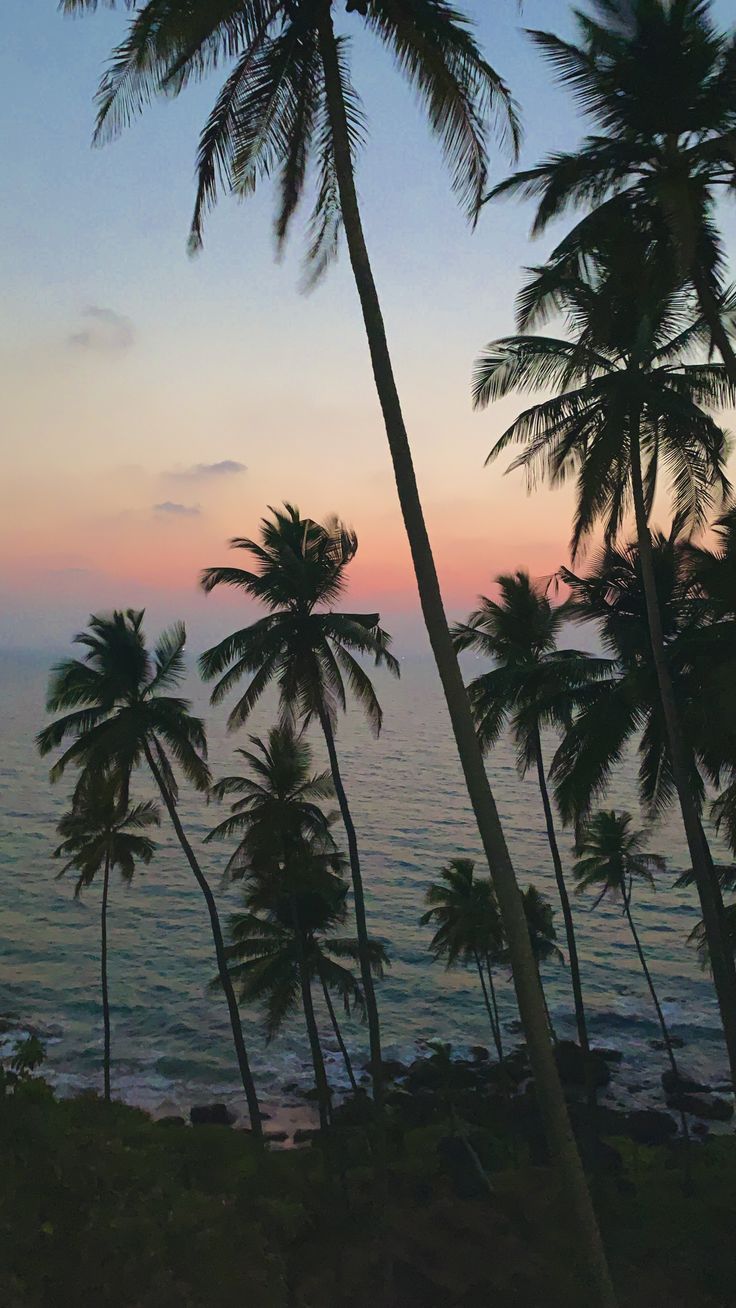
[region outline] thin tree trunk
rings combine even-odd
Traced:
[[[678,1095],[677,1083],[679,1079],[679,1072],[668,1028],[658,998],[656,991],[633,920],[630,907],[630,895],[624,891],[624,909],[634,941],[639,959],[656,1012],[671,1069],[676,1082],[674,1094]],[[684,1110],[680,1108],[681,1125],[685,1143],[688,1150],[690,1140],[686,1116]],[[690,1180],[689,1169],[689,1153],[686,1163],[687,1180]]]
[[[537,728],[534,742],[538,780],[543,806],[548,840],[564,922],[578,1037],[584,1060],[586,1095],[589,1107],[595,1110],[596,1098],[590,1064],[590,1051],[573,917],[556,836],[553,813],[548,790],[540,734]]]
[[[702,272],[697,268],[691,273],[700,307],[711,334],[712,339],[721,354],[727,375],[732,384],[736,384],[736,356],[721,316],[719,305]]]
[[[215,900],[210,887],[184,831],[174,802],[150,747],[147,741],[144,746],[146,760],[160,792],[180,844],[207,905],[215,949],[219,978],[226,998],[237,1060],[248,1107],[252,1134],[259,1141],[264,1137],[257,1095],[244,1041],[240,1016],[227,961],[221,925]]]
[[[374,1100],[378,1105],[382,1102],[384,1082],[379,1018],[373,976],[371,967],[364,892],[356,833],[340,770],[333,729],[327,712],[322,708],[320,712],[320,721],[326,742],[332,778],[347,838],[352,882],[362,988],[365,999],[369,1036],[371,1071]]]
[[[546,1035],[544,1009],[519,891],[486,773],[466,692],[448,626],[413,467],[412,457],[392,368],[380,305],[366,248],[354,180],[348,128],[330,5],[326,0],[319,21],[319,41],[341,207],[351,263],[362,310],[376,386],[384,420],[402,514],[410,546],[423,614],[442,685],[470,798],[496,889],[509,947],[521,1017],[527,1037],[540,1106],[551,1152],[561,1170],[576,1228],[581,1259],[585,1264],[589,1296],[601,1308],[615,1308],[616,1300],[593,1206],[572,1130],[553,1055]]]
[[[314,1072],[321,1132],[326,1135],[331,1123],[331,1098],[314,1009],[309,972],[307,966],[305,946],[294,895],[291,895],[291,913],[294,934],[297,946],[299,976],[303,1007]]]
[[[349,1054],[345,1044],[327,985],[323,976],[320,977],[324,998],[336,1040],[345,1065],[346,1070],[353,1092],[358,1093],[358,1086]]]
[[[490,958],[486,953],[486,964],[491,1002],[498,1034],[498,1051],[499,1061],[503,1062],[503,1053],[500,1018],[493,975],[493,970]]]
[[[496,1048],[500,1063],[502,1060],[502,1055],[499,1032],[490,999],[481,960],[477,952],[478,951],[474,951],[476,965],[482,989],[484,1001],[488,1016],[493,1038]]]
[[[673,775],[700,902],[728,1054],[732,1080],[736,1083],[736,969],[733,956],[723,931],[722,900],[690,783],[690,768],[672,681],[667,664],[654,569],[653,551],[644,496],[639,438],[639,418],[636,413],[632,416],[631,455],[632,488],[636,519],[637,535],[650,638]]]
[[[549,1035],[553,1044],[557,1045],[557,1037],[552,1020],[544,987],[538,967],[537,968],[538,978],[543,1000],[544,1008]]]
[[[107,962],[107,916],[110,870],[110,855],[108,850],[105,856],[101,913],[101,990],[104,1034],[103,1069],[104,1083],[104,1098],[107,1103],[111,1100],[111,1049],[110,1016]]]

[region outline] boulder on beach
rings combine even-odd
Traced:
[[[653,1039],[648,1042],[652,1049],[665,1052],[667,1051],[667,1046],[663,1039]],[[674,1049],[682,1049],[685,1045],[685,1041],[682,1037],[674,1036],[670,1036],[670,1046]]]
[[[299,1128],[294,1133],[293,1140],[296,1145],[309,1143],[319,1136],[319,1128]]]
[[[381,1063],[383,1078],[387,1080],[394,1080],[400,1077],[404,1077],[409,1070],[407,1066],[397,1059],[383,1059]],[[373,1072],[373,1065],[372,1061],[368,1061],[363,1067],[363,1071],[371,1075]]]
[[[686,1093],[694,1094],[710,1092],[710,1087],[680,1072],[676,1072],[671,1069],[667,1069],[662,1073],[661,1080],[663,1088],[668,1095],[674,1095]]]
[[[190,1121],[193,1126],[211,1125],[230,1126],[235,1122],[236,1117],[227,1106],[221,1103],[214,1103],[205,1105],[193,1105],[190,1111]]]
[[[582,1049],[576,1042],[569,1040],[559,1040],[554,1048],[560,1078],[565,1085],[574,1086],[584,1086],[586,1082],[585,1060]],[[593,1086],[601,1089],[609,1083],[611,1076],[607,1061],[602,1052],[591,1049],[588,1066]]]
[[[628,1113],[625,1120],[628,1134],[636,1143],[654,1146],[665,1144],[677,1134],[677,1122],[670,1114],[661,1110],[651,1109],[637,1109]]]
[[[472,1059],[477,1062],[484,1062],[488,1061],[490,1057],[490,1053],[487,1047],[479,1045],[473,1045],[468,1049]]]
[[[681,1111],[687,1112],[707,1121],[728,1121],[734,1116],[734,1107],[732,1102],[717,1096],[705,1097],[690,1093],[678,1093],[668,1098],[668,1105]]]

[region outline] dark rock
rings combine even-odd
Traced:
[[[706,1122],[702,1121],[694,1121],[690,1127],[690,1131],[696,1136],[703,1138],[709,1134],[709,1128]]]
[[[216,1103],[205,1105],[194,1105],[190,1111],[190,1120],[193,1126],[210,1125],[231,1126],[237,1118],[224,1104]]]
[[[393,1080],[397,1078],[406,1076],[409,1070],[400,1060],[384,1059],[381,1065],[384,1079]],[[373,1063],[370,1061],[364,1065],[364,1071],[372,1075],[373,1067]]]
[[[649,1109],[638,1109],[630,1112],[626,1118],[627,1131],[631,1138],[637,1143],[648,1145],[660,1145],[665,1143],[677,1134],[677,1123],[671,1115],[661,1110]]]
[[[710,1087],[680,1073],[676,1073],[672,1069],[668,1069],[662,1073],[661,1082],[665,1093],[674,1095],[692,1093],[706,1093],[710,1092]]]
[[[303,1091],[302,1097],[310,1101],[318,1101],[320,1093],[316,1086],[315,1086]]]
[[[607,1062],[619,1064],[623,1058],[623,1051],[618,1049],[593,1046],[590,1051],[593,1056],[601,1058]]]
[[[705,1120],[716,1121],[728,1121],[733,1117],[734,1108],[732,1103],[717,1096],[706,1098],[691,1093],[682,1093],[668,1097],[668,1106],[692,1114]]]
[[[519,1019],[511,1019],[504,1024],[506,1030],[511,1034],[523,1034],[523,1026]]]
[[[261,1121],[267,1121],[271,1120],[272,1115],[266,1111],[259,1110],[259,1117]]]
[[[474,1045],[471,1046],[469,1051],[473,1059],[477,1062],[485,1062],[489,1060],[490,1056],[489,1050],[484,1046]]]
[[[282,1087],[284,1093],[289,1094],[295,1094],[299,1092],[299,1087],[298,1083],[292,1081],[292,1082],[287,1083]]]
[[[662,1039],[653,1039],[648,1043],[652,1049],[659,1051],[666,1051],[667,1047],[665,1043]],[[683,1038],[676,1036],[670,1036],[670,1046],[675,1049],[680,1049],[684,1047],[686,1042]]]
[[[557,1042],[555,1049],[556,1058],[559,1074],[564,1085],[584,1086],[586,1082],[585,1060],[582,1049],[573,1041],[563,1040]],[[599,1088],[609,1084],[611,1074],[606,1059],[595,1051],[591,1051],[588,1065],[594,1087]]]
[[[437,1144],[437,1152],[440,1158],[443,1172],[449,1177],[456,1195],[463,1199],[474,1199],[488,1196],[489,1185],[477,1157],[467,1141],[457,1136],[447,1136],[440,1139]]]
[[[181,1126],[185,1126],[186,1122],[184,1117],[177,1115],[165,1115],[158,1119],[157,1118],[158,1125],[168,1127]]]
[[[284,1143],[289,1137],[288,1132],[284,1130],[273,1130],[264,1132],[264,1137],[266,1141],[277,1143]]]
[[[430,1058],[416,1059],[408,1069],[407,1080],[409,1087],[413,1090],[424,1088],[435,1089],[441,1084],[444,1078],[444,1070],[437,1062]]]
[[[299,1128],[294,1133],[293,1140],[296,1145],[310,1142],[319,1136],[319,1130],[316,1128]]]

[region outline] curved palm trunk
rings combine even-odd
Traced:
[[[518,887],[476,737],[470,706],[451,639],[413,467],[412,456],[393,373],[382,314],[365,243],[353,175],[349,136],[330,6],[326,0],[319,21],[319,39],[341,207],[352,268],[361,305],[377,391],[385,425],[402,513],[410,546],[423,614],[447,703],[460,760],[499,901],[510,952],[521,1017],[526,1031],[540,1107],[552,1153],[563,1175],[577,1229],[581,1260],[585,1263],[589,1293],[600,1308],[615,1308],[616,1300],[592,1203],[569,1119],[555,1062],[546,1034],[544,1009]]]
[[[673,774],[699,897],[729,1060],[732,1079],[736,1085],[736,965],[724,930],[722,897],[690,784],[688,758],[672,681],[666,661],[663,633],[654,571],[653,554],[643,487],[638,415],[632,415],[631,457],[632,487],[636,519],[637,535],[650,638]]]
[[[307,967],[303,936],[299,924],[296,909],[292,902],[292,916],[297,944],[299,977],[305,1021],[312,1060],[318,1099],[318,1107],[321,1132],[326,1133],[329,1129],[331,1122],[331,1098],[314,1009],[309,972]]]
[[[491,1004],[488,990],[481,960],[479,955],[476,950],[474,953],[476,966],[482,989],[484,1001],[490,1024],[493,1038],[496,1048],[500,1063],[503,1057],[497,1020],[497,1016]]]
[[[630,895],[624,892],[624,909],[636,948],[639,959],[656,1012],[672,1073],[679,1080],[679,1072],[668,1028],[658,998],[656,991],[633,920],[630,907]],[[681,1107],[680,1113],[682,1131],[687,1146],[689,1144],[689,1134],[686,1116],[684,1111]]]
[[[540,734],[537,729],[534,741],[538,781],[544,812],[547,834],[565,928],[578,1038],[583,1055],[585,1070],[586,1097],[591,1108],[595,1108],[596,1098],[590,1068],[590,1051],[573,917],[556,836],[553,813],[548,791]]]
[[[344,1041],[328,988],[324,978],[320,976],[323,994],[333,1030],[346,1070],[353,1092],[358,1093],[358,1085],[355,1077],[351,1059]]]
[[[491,1003],[495,1020],[496,1029],[498,1034],[498,1042],[497,1047],[499,1062],[503,1062],[503,1053],[500,1018],[496,995],[492,965],[489,955],[486,955],[486,965]]]
[[[249,1064],[238,1007],[228,967],[221,925],[215,900],[208,882],[200,867],[180,821],[176,806],[147,741],[144,746],[145,757],[163,800],[180,844],[207,905],[215,949],[219,978],[226,998],[237,1060],[248,1107],[251,1130],[254,1137],[259,1141],[264,1137],[255,1085]]]
[[[704,276],[697,267],[691,274],[700,307],[711,334],[712,339],[721,354],[727,376],[732,383],[736,385],[736,355],[723,322],[717,301]]]
[[[537,973],[539,984],[541,991],[549,1036],[553,1045],[557,1045],[557,1037],[551,1016],[546,995],[542,981],[539,966],[537,963]]]
[[[356,832],[341,775],[332,725],[326,711],[322,708],[319,716],[327,747],[332,778],[347,838],[352,882],[362,987],[365,1000],[369,1034],[370,1058],[374,1100],[378,1104],[382,1103],[384,1083],[379,1019],[373,975],[371,968],[364,892]]]
[[[110,870],[110,855],[108,850],[105,857],[101,914],[101,991],[104,1033],[103,1072],[104,1080],[104,1098],[107,1103],[111,1100],[111,1047],[110,1016],[107,963],[107,916]]]

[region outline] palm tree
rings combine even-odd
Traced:
[[[621,902],[657,1016],[675,1085],[679,1083],[679,1072],[669,1032],[631,912],[632,889],[635,881],[654,886],[654,872],[663,872],[666,862],[658,855],[642,853],[643,833],[632,827],[632,815],[626,811],[601,810],[590,817],[581,831],[578,843],[579,856],[574,867],[578,893],[591,889],[599,891],[594,907],[606,896]],[[688,1134],[685,1116],[681,1113],[683,1135],[687,1138]]]
[[[731,508],[713,524],[714,549],[690,546],[690,561],[696,583],[700,586],[718,618],[736,620],[736,508]]]
[[[261,521],[260,542],[238,537],[230,544],[249,553],[255,560],[255,572],[233,567],[207,568],[201,580],[207,594],[220,584],[236,587],[271,610],[265,617],[236,632],[202,655],[199,666],[206,681],[219,676],[211,701],[217,704],[246,673],[252,677],[227,720],[232,730],[244,722],[271,681],[278,683],[281,716],[286,722],[299,717],[304,727],[316,717],[325,737],[331,774],[348,841],[358,939],[362,942],[361,975],[367,1010],[374,1091],[377,1102],[381,1097],[382,1069],[379,1019],[369,955],[365,899],[357,837],[340,768],[335,737],[338,711],[347,708],[346,684],[363,709],[376,736],[381,731],[382,713],[373,685],[355,655],[366,656],[398,677],[400,665],[389,651],[390,637],[380,627],[378,614],[337,613],[325,607],[338,601],[346,587],[346,570],[358,548],[357,535],[335,519],[323,525],[302,517],[296,507],[286,504],[283,511],[271,510],[272,518]]]
[[[92,771],[107,770],[120,776],[123,801],[126,806],[131,773],[145,761],[157,786],[181,846],[207,906],[220,976],[226,998],[237,1059],[254,1135],[260,1139],[262,1132],[257,1096],[249,1064],[235,995],[228,972],[219,915],[212,891],[183,828],[177,809],[178,788],[174,764],[199,791],[209,789],[210,775],[206,759],[206,738],[203,722],[191,714],[188,700],[170,693],[184,678],[185,627],[179,622],[162,634],[152,651],[148,650],[143,629],[144,611],[128,610],[90,618],[88,629],[74,639],[87,650],[84,659],[66,659],[52,670],[46,706],[49,713],[63,713],[38,734],[37,743],[42,756],[70,741],[51,769],[52,782],[60,778],[71,764]]]
[[[103,883],[101,909],[101,987],[104,1039],[103,1069],[105,1101],[111,1100],[111,1045],[107,955],[107,916],[110,874],[116,867],[125,882],[131,882],[137,862],[149,864],[156,850],[155,842],[143,832],[149,827],[160,823],[158,806],[149,801],[130,806],[121,797],[119,779],[113,774],[103,771],[84,771],[75,790],[72,806],[58,822],[57,831],[62,840],[53,856],[67,860],[57,877],[62,877],[71,870],[76,871],[75,898],[93,882],[97,874],[102,871]]]
[[[541,979],[541,965],[549,961],[565,964],[564,956],[557,943],[557,937],[552,906],[543,894],[535,886],[531,885],[522,894],[525,915],[529,931],[533,955],[540,977],[540,983],[545,1000],[545,1008],[550,1036],[555,1044],[557,1039]]]
[[[516,174],[495,187],[488,198],[509,193],[539,198],[533,232],[542,233],[550,222],[575,205],[600,206],[582,220],[554,253],[588,246],[602,222],[624,217],[632,201],[663,244],[672,251],[678,276],[685,276],[693,286],[713,342],[721,354],[732,383],[736,384],[736,356],[728,334],[733,322],[724,301],[725,254],[717,216],[717,197],[736,189],[733,146],[736,118],[733,95],[736,37],[716,30],[710,0],[593,0],[599,17],[576,11],[578,42],[566,41],[544,30],[529,33],[597,130],[574,151],[550,154],[539,166]]]
[[[163,11],[157,0],[147,0],[134,15],[100,88],[98,134],[119,129],[155,95],[171,96],[227,58],[236,60],[202,134],[198,162],[198,190],[191,244],[201,244],[204,212],[215,201],[220,180],[240,197],[250,194],[261,180],[278,171],[281,195],[275,233],[282,243],[309,175],[318,177],[308,262],[313,280],[337,252],[343,223],[424,617],[448,708],[455,740],[483,846],[496,885],[514,966],[514,977],[548,1136],[566,1179],[588,1275],[603,1308],[616,1304],[601,1239],[546,1033],[544,1012],[515,875],[475,734],[472,716],[452,642],[420,497],[378,295],[363,230],[353,169],[364,126],[359,101],[350,79],[347,36],[334,34],[332,0],[239,0],[224,9],[208,0],[173,0]],[[466,19],[442,0],[348,0],[349,21],[366,27],[387,46],[421,99],[450,165],[453,187],[475,219],[486,184],[488,123],[494,117],[516,147],[518,129],[514,105],[501,78],[482,56]],[[61,0],[67,12],[96,7],[96,0]]]
[[[503,928],[492,882],[487,878],[476,878],[474,861],[467,858],[453,858],[440,872],[440,880],[428,888],[425,898],[429,909],[420,917],[420,925],[433,925],[436,929],[430,945],[431,954],[445,961],[446,968],[474,965],[477,971],[499,1063],[503,1061],[501,1030],[493,977],[493,965],[502,957],[504,950]]]
[[[523,326],[538,325],[561,310],[571,331],[568,339],[524,334],[490,344],[475,366],[474,399],[478,407],[517,390],[556,390],[556,395],[525,410],[498,439],[488,458],[493,459],[513,441],[526,446],[510,467],[526,467],[532,481],[539,472],[556,485],[577,474],[577,501],[573,537],[573,554],[598,520],[604,519],[606,542],[613,542],[633,501],[650,641],[675,783],[713,960],[714,975],[731,1067],[736,1078],[736,969],[723,934],[717,888],[691,782],[688,754],[667,660],[657,592],[649,518],[660,466],[669,469],[675,516],[682,526],[701,526],[714,499],[730,494],[724,468],[728,440],[706,407],[736,402],[736,392],[721,364],[685,362],[702,338],[702,324],[693,321],[685,291],[672,292],[670,275],[646,234],[633,220],[624,233],[609,231],[597,250],[580,260],[537,271],[521,295]]]
[[[495,745],[508,721],[517,747],[517,764],[521,777],[532,767],[536,768],[548,840],[565,927],[578,1036],[587,1066],[589,1044],[573,917],[558,845],[542,747],[541,730],[544,726],[567,730],[578,693],[595,679],[609,673],[609,660],[594,659],[577,650],[557,649],[558,635],[571,616],[570,604],[553,607],[546,593],[523,571],[495,578],[501,594],[497,602],[481,595],[478,608],[452,632],[457,649],[473,649],[493,660],[498,666],[474,679],[468,687],[481,744],[486,751]]]

